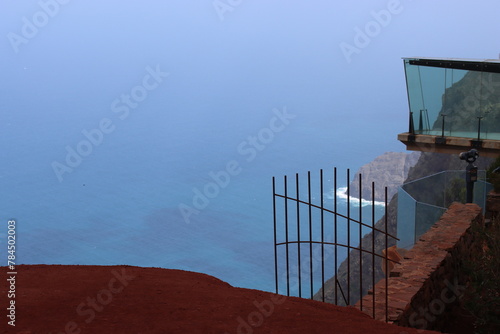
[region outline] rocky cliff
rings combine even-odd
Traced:
[[[405,183],[429,175],[446,170],[454,170],[465,169],[467,163],[459,159],[457,155],[453,155],[430,152],[423,152],[414,166],[409,169]],[[366,295],[372,287],[372,256],[367,253],[363,253],[361,259],[363,264],[362,269],[362,276],[363,278],[361,294],[359,280],[360,274],[359,266],[360,258],[358,249],[350,251],[350,293],[349,304],[354,305],[359,299],[361,295]],[[325,301],[331,303],[335,303],[335,281],[345,293],[347,289],[348,264],[347,259],[343,261],[338,270],[337,275],[327,280],[321,289],[315,294],[314,299],[318,300],[322,300],[322,289],[325,289]],[[388,232],[393,235],[397,235],[397,205],[398,199],[396,194],[391,199],[387,209]],[[380,233],[375,233],[375,252],[380,255],[385,247],[384,234]],[[364,250],[371,250],[372,244],[372,233],[370,232],[363,237],[360,248]],[[375,262],[375,283],[385,276],[382,270],[382,264],[381,260],[377,258]],[[494,160],[490,158],[479,157],[476,163],[479,169],[486,169]],[[376,223],[375,227],[380,230],[384,230],[385,220],[385,215]],[[345,305],[339,291],[338,301],[338,305]],[[390,238],[387,247],[395,245],[396,241]],[[365,175],[361,179],[366,180]],[[375,180],[379,176],[374,176]]]
[[[350,195],[354,197],[359,197],[360,190],[359,187],[359,179],[361,174],[362,182],[362,198],[366,200],[371,200],[372,196],[372,182],[375,182],[375,200],[383,202],[385,195],[384,188],[388,187],[388,201],[397,193],[397,188],[402,185],[408,176],[408,173],[411,167],[415,166],[420,156],[420,152],[405,153],[403,152],[386,152],[369,163],[362,166],[355,175],[353,180],[350,185]]]

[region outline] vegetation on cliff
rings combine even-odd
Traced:
[[[475,260],[464,263],[463,269],[469,278],[463,299],[465,308],[472,316],[476,334],[500,333],[500,240],[500,218],[497,217],[493,222],[484,226],[474,226],[474,234],[478,237],[475,241],[476,249]]]
[[[411,168],[405,182],[408,182],[446,170],[465,170],[466,163],[455,155],[444,154],[431,152],[423,152],[415,166]],[[338,279],[338,286],[342,287],[343,291],[347,291],[347,270],[348,266],[346,258],[340,265],[336,276],[333,277],[326,281],[322,288],[315,294],[314,299],[318,300],[322,300],[322,289],[325,289],[325,302],[335,303],[335,283]],[[353,305],[358,301],[360,296],[359,269],[359,251],[353,249],[350,254],[350,299],[349,304]],[[361,258],[363,271],[362,274],[363,279],[361,295],[366,295],[372,287],[372,256],[367,253],[363,253]],[[396,193],[392,198],[387,209],[388,232],[392,235],[397,235],[397,209],[398,197]],[[380,255],[385,247],[385,236],[381,233],[375,233],[375,252]],[[382,261],[377,258],[375,262],[375,283],[385,277],[382,267]],[[480,158],[475,162],[479,169],[485,170],[492,162],[491,158],[478,157]],[[369,233],[363,237],[361,244],[362,248],[371,250],[372,240],[372,234]],[[376,229],[384,230],[385,215],[375,225]],[[390,237],[387,247],[395,245],[397,243]],[[338,305],[345,305],[342,296],[338,296]],[[364,181],[370,182],[370,180],[364,179]]]

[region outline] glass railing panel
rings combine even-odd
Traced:
[[[400,248],[404,248],[409,249],[413,246],[415,238],[415,233],[416,201],[405,191],[400,187],[398,190],[398,203],[397,226],[397,236],[399,240],[396,245]]]
[[[439,203],[427,203],[430,204],[434,204],[446,208],[450,206],[454,202],[466,203],[466,189],[465,174],[465,170],[458,170],[456,171],[447,171],[443,173],[445,179],[445,183],[443,187],[443,202],[438,204]]]
[[[479,181],[475,183],[474,187],[473,198],[473,202],[479,206],[483,208],[483,214],[485,213],[487,197],[488,193],[492,190],[493,190],[493,185],[483,180],[479,180]]]
[[[435,224],[445,212],[446,208],[439,207],[417,202],[416,204],[415,229],[415,242]]]
[[[448,107],[447,125],[452,130],[452,136],[473,138],[477,138],[479,121],[478,117],[483,117],[481,110],[483,101],[482,96],[481,87],[484,76],[482,72],[476,71],[465,71],[465,75],[447,90],[446,99]]]
[[[453,136],[453,132],[457,130],[454,121],[457,110],[463,109],[463,98],[467,94],[458,93],[457,90],[459,83],[469,71],[453,69],[445,69],[444,74],[444,85],[446,88],[442,96],[442,107],[440,113],[440,118],[433,126],[434,134],[444,134],[444,136]]]
[[[436,131],[441,129],[440,123],[441,119],[440,114],[443,107],[443,98],[445,91],[446,68],[440,68],[423,66],[419,66],[419,70],[421,78],[424,103],[424,110],[422,113],[422,123],[427,125],[427,130]]]
[[[422,178],[406,184],[402,186],[405,191],[411,196],[413,197],[415,201],[433,205],[442,206],[444,205],[443,192],[442,190],[445,188],[446,176],[444,172],[442,172],[426,177]]]
[[[476,89],[474,93],[477,100],[478,110],[477,112],[479,117],[482,117],[481,121],[480,136],[483,139],[491,139],[496,140],[500,139],[500,73],[486,73],[482,73],[480,84]]]
[[[417,129],[419,118],[418,118],[420,111],[424,109],[424,99],[422,93],[421,84],[421,80],[418,66],[410,65],[408,59],[405,59],[405,69],[407,89],[408,98],[410,111],[410,115],[413,115],[413,122],[416,131]]]
[[[453,202],[458,202],[465,203],[466,200],[465,167],[464,170],[450,171],[442,172],[407,183],[400,187],[398,191],[398,238],[402,239],[398,243],[398,247],[410,249],[416,240],[430,228],[441,216]],[[478,171],[478,181],[474,183],[473,202],[485,210],[487,194],[492,189],[492,185],[486,181],[486,171]]]
[[[405,70],[409,104],[413,119],[414,130],[416,134],[442,135],[475,139],[485,139],[500,140],[500,73],[482,72],[417,65],[411,65],[409,59],[405,59]]]

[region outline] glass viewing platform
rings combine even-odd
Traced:
[[[409,104],[409,131],[398,135],[398,139],[406,145],[408,150],[441,152],[446,153],[456,153],[473,148],[478,149],[481,155],[496,157],[500,155],[500,60],[439,59],[423,58],[403,58],[405,68],[407,89]]]

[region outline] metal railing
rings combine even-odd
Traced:
[[[283,193],[277,193],[277,180],[273,177],[274,252],[275,260],[275,277],[276,293],[302,297],[307,295],[312,299],[331,302],[337,305],[351,305],[358,301],[359,308],[363,311],[363,297],[371,288],[372,300],[372,315],[375,319],[375,285],[380,278],[388,277],[389,261],[397,262],[383,255],[383,250],[389,248],[390,240],[394,243],[397,238],[388,232],[387,205],[387,188],[385,188],[384,217],[376,227],[375,200],[375,183],[371,184],[371,199],[364,202],[370,205],[363,207],[362,194],[362,176],[359,177],[359,193],[357,199],[352,199],[349,170],[347,172],[347,188],[341,202],[337,190],[337,169],[335,168],[331,179],[333,194],[325,197],[324,175],[322,169],[313,181],[309,171],[305,180],[300,178],[298,172],[292,180],[284,176],[282,184]],[[385,280],[385,307],[386,321],[388,316],[388,280]],[[334,280],[334,286],[328,289],[325,277],[331,277],[328,281]],[[339,265],[343,260],[346,265],[343,272],[339,272]],[[370,223],[363,223],[363,215],[370,217]],[[345,206],[345,214],[339,213],[339,206]],[[346,278],[339,280],[339,275]],[[319,289],[315,296],[315,289]]]

